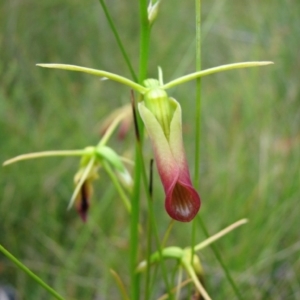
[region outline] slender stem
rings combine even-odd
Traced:
[[[148,217],[147,224],[147,245],[146,250],[147,266],[145,278],[145,300],[149,300],[150,298],[150,274],[151,276],[150,269],[150,264],[152,249],[152,238],[153,232],[152,219]],[[149,201],[153,202],[153,164],[154,160],[152,158],[150,161],[149,182],[149,186],[148,190],[149,196]],[[148,206],[149,208],[149,203]]]
[[[207,75],[219,72],[233,69],[257,66],[270,64],[270,62],[250,62],[231,64],[217,67],[201,71],[201,0],[195,0],[196,12],[196,72],[182,77],[170,82],[163,87],[168,88],[180,83],[182,83],[193,79],[197,79],[196,86],[196,105],[195,128],[195,163],[194,184],[197,188],[199,184],[200,168],[200,149],[201,127],[201,77]],[[211,245],[213,251],[224,271],[226,275],[227,279],[230,283],[238,299],[242,299],[240,293],[225,264],[222,259],[216,246],[215,245]],[[205,246],[221,236],[227,233],[226,229],[220,233],[221,235],[217,235],[208,239],[204,242],[194,248],[196,232],[196,218],[192,225],[192,253],[191,258],[193,262],[194,251],[200,250],[204,243]],[[201,217],[199,216],[200,223],[203,231],[208,238],[209,235],[205,225]]]
[[[147,74],[147,68],[149,52],[150,27],[150,25],[148,19],[147,5],[148,5],[147,0],[139,0],[140,8],[139,6],[140,14],[139,12],[140,20],[140,49],[139,68],[140,66],[139,73],[139,82],[141,85],[144,79],[145,81]]]
[[[201,78],[196,78],[196,98],[195,121],[195,153],[194,151],[195,159],[195,166],[193,182],[196,189],[200,188],[199,187],[200,163],[200,152],[201,130]],[[197,72],[201,71],[201,11],[201,0],[195,0],[195,6],[196,14],[195,18],[196,24],[196,70]],[[194,219],[192,224],[191,247],[192,248],[191,253],[191,262],[193,262],[194,250],[194,246],[196,242],[196,219]]]
[[[177,289],[175,299],[180,299],[181,285],[183,277],[183,270],[182,266],[179,266],[178,274],[177,279]]]
[[[110,15],[104,0],[99,0],[100,3],[104,12],[110,27],[115,37],[117,43],[125,61],[129,70],[134,81],[137,82],[137,77],[134,71],[128,56],[122,43],[119,35],[117,31],[113,21]]]
[[[194,270],[191,265],[187,262],[184,261],[182,262],[185,268],[191,277],[195,285],[203,298],[203,299],[208,300],[212,300],[204,288],[201,283],[198,279],[196,274],[195,274]]]
[[[143,159],[140,149],[140,144],[143,140],[143,125],[141,121],[136,112],[135,104],[135,100],[133,91],[131,91],[131,101],[136,141],[135,148],[134,182],[133,191],[131,197],[132,210],[130,222],[130,252],[129,257],[130,277],[131,281],[130,294],[132,300],[139,300],[139,278],[136,272],[136,268],[138,257],[138,231],[139,213],[140,193],[141,171]]]
[[[197,78],[196,83],[196,98],[195,121],[195,163],[194,180],[194,184],[197,188],[199,184],[200,162],[200,151],[201,129],[201,78]],[[201,27],[200,29],[201,23],[201,0],[196,0],[196,70],[198,73],[201,69]]]
[[[116,282],[119,288],[121,294],[123,298],[123,300],[130,300],[129,295],[128,297],[127,292],[124,284],[119,275],[112,269],[110,269],[110,271]]]
[[[139,217],[140,203],[141,169],[141,161],[142,159],[138,150],[138,141],[136,145],[135,156],[134,181],[133,194],[132,192],[131,204],[132,210],[131,208],[130,229],[130,266],[131,282],[131,286],[130,290],[131,294],[130,300],[139,300],[140,297],[139,292],[139,274],[136,273],[136,268],[138,260],[138,250],[139,246],[138,239],[138,231]]]
[[[198,251],[206,247],[212,243],[228,233],[238,227],[248,222],[248,220],[247,219],[243,219],[234,223],[222,230],[216,234],[210,237],[201,243],[195,246],[194,251]]]
[[[210,246],[214,253],[225,274],[225,275],[236,295],[237,299],[242,300],[243,298],[232,277],[219,252],[218,248],[213,244],[210,245]],[[200,223],[202,229],[206,237],[209,238],[210,236],[208,231],[206,227],[204,222],[200,216],[199,215],[198,220]]]
[[[150,298],[151,291],[150,282],[151,274],[150,270],[151,266],[150,265],[150,261],[152,249],[152,236],[153,232],[152,223],[151,219],[149,218],[147,222],[147,242],[146,253],[147,267],[145,277],[145,300],[149,300]]]
[[[170,234],[175,222],[173,218],[169,223],[169,224],[163,238],[163,240],[161,244],[162,244],[162,247],[166,247],[165,246]]]
[[[109,164],[105,161],[103,161],[102,164],[105,170],[108,174],[113,183],[121,198],[126,208],[129,213],[131,212],[131,205],[129,200],[123,189],[111,168]]]
[[[162,269],[162,274],[170,300],[172,300],[174,297],[171,291],[171,286],[168,279],[167,274],[167,272],[162,252],[163,252],[163,246],[160,242],[157,226],[156,226],[154,213],[153,208],[153,202],[150,194],[148,190],[147,189],[147,178],[144,161],[142,160],[141,168],[142,174],[141,174],[143,182],[144,185],[146,189],[146,193],[148,208],[148,212],[150,221],[152,225],[152,227],[158,250],[157,252],[160,263],[161,271]],[[152,256],[147,256],[147,268],[150,268],[151,264],[150,265],[151,257]],[[140,155],[143,159],[143,154],[142,149],[140,144],[139,145],[139,149]]]
[[[126,113],[124,112],[123,112],[114,119],[105,132],[105,133],[99,143],[98,143],[97,147],[104,146],[107,142],[118,125],[122,119],[126,117]]]
[[[62,300],[64,300],[64,298],[60,295],[52,288],[44,282],[41,278],[36,275],[29,269],[23,264],[14,256],[1,245],[0,246],[0,251],[10,260],[19,268],[23,271],[40,285],[46,290],[54,297],[57,299]]]
[[[180,283],[180,288],[181,288],[192,282],[192,280],[193,279],[189,278],[185,280]],[[168,294],[165,294],[163,295],[159,298],[156,300],[166,300],[170,297],[169,296]],[[174,293],[178,290],[178,286],[174,287],[171,291],[173,293]],[[177,299],[179,298],[174,298]]]
[[[140,149],[142,142],[143,136],[141,120],[138,116],[136,122],[137,137],[136,141],[135,154],[134,183],[132,198],[132,210],[130,224],[130,263],[131,285],[131,300],[140,300],[139,290],[140,292],[139,281],[139,275],[136,271],[136,269],[138,258],[138,227],[139,221],[140,199],[141,173],[142,169],[143,159]],[[140,23],[140,48],[139,71],[139,83],[142,83],[146,77],[147,71],[148,56],[149,48],[149,28],[147,12],[147,0],[139,0],[140,9],[139,13]],[[132,86],[132,88],[142,93],[143,92],[138,84],[139,89]]]

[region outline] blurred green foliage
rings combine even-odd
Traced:
[[[203,78],[203,102],[200,194],[203,202],[201,213],[212,234],[243,216],[249,218],[250,223],[220,240],[217,244],[245,299],[300,299],[300,239],[299,232],[300,102],[299,70],[300,2],[295,0],[243,1],[203,1],[203,67],[207,68],[227,63],[256,60],[273,60],[275,66],[234,71]],[[106,70],[130,77],[98,1],[52,1],[14,0],[0,2],[0,76],[0,162],[22,153],[54,149],[75,149],[96,144],[99,138],[100,121],[116,107],[129,101],[129,89],[115,83],[82,74],[37,68],[34,64],[51,62],[75,64]],[[75,159],[50,158],[20,163],[0,169],[0,243],[68,299],[116,299],[120,297],[108,268],[114,268],[127,283],[128,264],[124,258],[128,253],[128,217],[107,176],[103,172],[97,182],[89,221],[84,225],[74,210],[67,212],[66,208],[73,189],[73,180],[79,161]],[[158,64],[164,69],[165,82],[194,70],[194,1],[165,0],[162,4],[152,35],[148,77],[156,77]],[[138,66],[139,32],[137,3],[126,1],[106,1],[114,21],[135,68]],[[30,279],[0,255],[0,283],[15,285],[21,299],[49,299],[48,295]],[[195,83],[188,83],[169,91],[183,106],[184,135],[190,165],[193,166],[193,148]],[[208,290],[214,299],[234,299],[232,291],[211,251],[207,248],[201,255],[205,270]],[[162,235],[169,219],[163,209],[163,197],[159,180],[155,179],[155,205]],[[177,223],[171,238],[177,246],[187,246],[190,241],[190,225]],[[124,142],[112,141],[117,152],[122,153],[132,146],[133,132]],[[199,228],[197,240],[205,239]]]

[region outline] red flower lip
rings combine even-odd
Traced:
[[[178,102],[172,98],[166,98],[170,106],[173,113],[170,119],[168,134],[166,134],[164,129],[155,116],[145,105],[144,102],[139,104],[139,111],[151,140],[154,151],[155,159],[158,170],[164,189],[166,195],[165,202],[165,208],[170,217],[178,221],[185,222],[189,222],[195,217],[199,210],[201,205],[200,198],[196,190],[193,188],[188,167],[183,145],[182,135],[181,112],[181,108]]]
[[[178,179],[175,183],[166,194],[165,207],[169,215],[174,219],[178,221],[185,222],[189,222],[195,217],[198,212],[200,208],[200,198],[198,194],[192,186],[193,185],[188,185],[181,182]]]

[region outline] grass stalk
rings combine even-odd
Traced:
[[[139,245],[138,238],[139,234],[138,229],[139,220],[140,202],[140,197],[141,175],[141,163],[142,158],[138,149],[138,141],[136,142],[135,157],[134,180],[133,194],[132,192],[131,204],[132,210],[131,208],[130,229],[130,272],[131,284],[130,291],[131,295],[130,300],[139,300],[139,275],[136,271],[136,268],[138,260],[138,253]]]
[[[194,157],[195,165],[193,181],[195,188],[198,189],[199,187],[200,162],[200,152],[201,130],[201,78],[197,78],[196,83],[196,94],[195,125],[195,146]],[[195,0],[195,6],[196,14],[195,18],[196,28],[196,70],[197,72],[201,71],[201,0]],[[196,242],[196,221],[194,218],[192,225],[192,230],[191,249],[192,247],[191,261],[193,261],[194,250],[194,246]]]
[[[201,77],[196,78],[196,101],[195,124],[195,165],[194,180],[194,184],[196,188],[199,186],[200,166],[200,158],[201,126]],[[201,0],[195,0],[196,14],[196,72],[201,72]],[[227,279],[231,285],[238,299],[243,299],[228,269],[223,261],[221,256],[216,246],[211,244],[211,247],[226,276]],[[194,249],[196,233],[196,222],[197,218],[194,218],[192,226],[192,254],[191,256],[192,262],[195,249]],[[198,216],[203,231],[207,238],[209,238],[209,234],[204,222],[202,218]],[[246,63],[243,67],[247,67]],[[226,67],[221,70],[226,70]]]
[[[136,123],[136,136],[135,157],[134,180],[134,184],[132,196],[132,212],[130,222],[130,267],[131,289],[130,288],[131,296],[131,300],[139,300],[140,297],[139,292],[140,287],[139,284],[139,275],[136,271],[136,268],[138,260],[138,249],[139,245],[138,240],[138,226],[139,222],[140,200],[141,177],[143,158],[140,149],[142,141],[142,127],[141,121],[138,117],[135,119]],[[139,83],[142,83],[145,78],[146,78],[147,70],[149,42],[149,28],[147,10],[147,0],[139,0],[140,33],[140,49],[139,72]]]
[[[99,0],[101,6],[108,22],[111,29],[115,38],[119,48],[122,54],[128,68],[130,72],[132,79],[136,82],[138,80],[126,51],[121,40],[117,30],[112,19],[105,3],[104,0]]]
[[[229,270],[224,262],[218,249],[214,244],[211,244],[210,246],[214,254],[222,268],[225,274],[226,278],[230,284],[237,298],[237,299],[242,300],[243,298],[229,271]],[[210,236],[205,224],[202,218],[200,216],[197,218],[204,233],[207,238],[211,237]]]
[[[14,256],[1,245],[0,246],[0,251],[11,261],[19,268],[23,271],[30,277],[34,280],[41,286],[46,290],[56,299],[60,300],[64,300],[64,298],[60,295],[52,288],[47,284],[39,277],[35,274],[23,264]]]
[[[147,69],[148,63],[149,49],[150,27],[150,25],[148,19],[147,5],[148,5],[147,0],[139,0],[139,7],[140,13],[139,11],[140,21],[140,47],[139,68],[139,82],[141,85],[143,81],[147,76]]]

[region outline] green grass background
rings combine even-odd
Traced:
[[[249,223],[216,243],[245,299],[300,299],[300,211],[299,207],[300,159],[300,89],[299,84],[300,54],[300,2],[296,0],[238,1],[215,0],[202,2],[202,56],[204,68],[235,62],[259,60],[273,60],[274,66],[233,71],[210,76],[203,79],[200,194],[202,199],[201,214],[212,234],[240,218],[249,218]],[[128,71],[98,2],[73,0],[57,1],[12,0],[0,3],[0,162],[18,154],[51,149],[75,149],[96,144],[99,138],[100,121],[113,109],[129,101],[129,89],[112,82],[100,82],[98,78],[71,72],[36,68],[35,63],[48,62],[76,64],[105,70],[129,77]],[[119,299],[120,296],[108,268],[113,268],[128,283],[128,216],[108,178],[102,171],[95,187],[95,195],[87,224],[83,224],[74,210],[67,212],[66,208],[73,189],[73,178],[78,166],[78,159],[49,158],[20,163],[0,169],[0,243],[68,299]],[[165,82],[195,70],[195,48],[194,1],[164,0],[152,33],[148,77],[156,77],[158,64],[163,68]],[[112,1],[106,1],[136,72],[138,64],[139,32],[137,1]],[[173,89],[168,92],[182,104],[185,142],[190,166],[193,172],[195,83],[191,82]],[[21,299],[50,299],[47,293],[0,254],[0,283],[16,286]],[[211,250],[207,248],[201,252],[207,287],[212,299],[234,299],[234,294]],[[161,236],[169,220],[163,208],[163,194],[157,175],[155,179],[155,206]],[[169,244],[185,247],[190,243],[190,225],[176,223]],[[132,150],[132,131],[123,143],[113,140],[110,144],[120,153]],[[197,241],[202,241],[204,237],[199,226]],[[143,199],[142,210],[147,210]],[[150,159],[151,152],[145,154]]]

